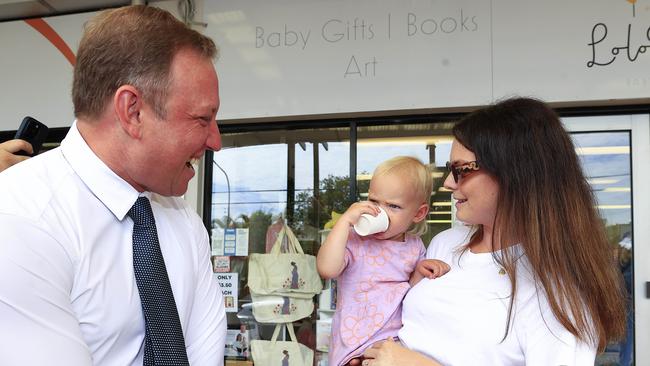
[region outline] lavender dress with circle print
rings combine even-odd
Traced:
[[[332,334],[330,343],[329,362],[331,366],[345,365],[352,358],[360,356],[367,347],[378,341],[384,340],[389,337],[395,337],[402,325],[401,318],[401,302],[410,287],[408,281],[418,261],[425,258],[425,249],[420,237],[406,234],[406,240],[402,242],[387,240],[378,240],[371,237],[360,237],[354,230],[350,230],[345,257],[346,267],[337,280],[337,308],[332,323]]]

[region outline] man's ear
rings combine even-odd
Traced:
[[[429,211],[429,207],[427,203],[423,203],[418,209],[414,218],[413,221],[417,223],[425,219],[426,218]]]
[[[143,102],[141,93],[134,87],[130,85],[121,85],[114,94],[114,106],[116,115],[122,128],[127,134],[136,139],[140,139],[142,135],[142,122],[140,118],[140,114]]]

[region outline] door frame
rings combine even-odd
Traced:
[[[650,114],[629,114],[581,117],[568,117],[562,118],[567,130],[573,132],[630,131],[631,184],[632,220],[633,242],[633,289],[635,325],[634,334],[634,357],[636,365],[645,364],[650,361],[650,332],[646,331],[650,328],[650,300],[646,291],[646,282],[650,280],[650,226]]]

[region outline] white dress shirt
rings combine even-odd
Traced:
[[[140,194],[148,197],[151,202],[161,247],[183,330],[190,365],[223,365],[226,322],[222,293],[211,271],[208,235],[200,219],[182,199],[145,192],[141,194],[107,167],[92,151],[80,135],[75,122],[59,148],[45,153],[0,173],[0,365],[143,365],[145,324],[133,269],[132,238],[133,221],[125,215]]]

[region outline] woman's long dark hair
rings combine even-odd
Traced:
[[[580,340],[595,344],[602,350],[607,342],[622,337],[625,330],[625,304],[622,281],[609,247],[602,222],[597,213],[591,189],[584,176],[573,144],[556,113],[543,102],[527,98],[513,98],[474,112],[462,119],[452,130],[456,140],[475,154],[482,170],[495,177],[499,185],[499,201],[494,224],[492,242],[493,248],[504,248],[515,243],[521,243],[539,289],[547,299],[554,315],[563,326]],[[515,256],[512,250],[503,250],[494,258],[507,270],[512,286],[506,336],[511,325],[514,299],[517,290]]]

